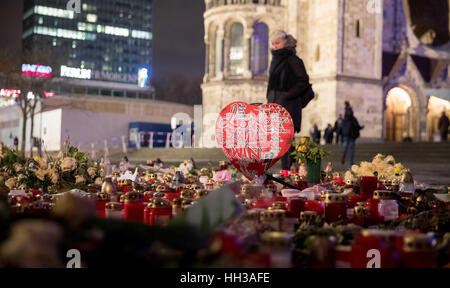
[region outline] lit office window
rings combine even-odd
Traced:
[[[38,23],[41,25],[43,24],[43,17],[39,17]]]
[[[94,23],[97,22],[97,15],[93,14],[87,14],[86,18],[88,22]]]
[[[240,23],[233,23],[231,27],[230,47],[229,55],[230,67],[230,71],[231,75],[235,76],[242,75],[244,71],[244,57],[243,34],[243,25]]]
[[[76,41],[73,41],[72,43],[72,47],[74,50],[77,46]]]
[[[96,40],[96,35],[94,34],[76,31],[63,29],[59,28],[53,28],[42,26],[37,26],[35,27],[34,28],[33,33],[41,35],[45,35],[49,36],[65,38],[69,39],[84,40]]]
[[[69,19],[74,19],[74,11],[72,11],[61,9],[49,7],[39,5],[35,5],[37,6],[34,6],[34,13],[40,15],[50,16]]]
[[[152,33],[146,31],[132,30],[132,37],[135,38],[151,40],[152,38]]]

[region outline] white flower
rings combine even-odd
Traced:
[[[95,184],[98,185],[102,185],[103,182],[101,178],[99,177],[95,179]]]
[[[45,179],[46,174],[47,176],[48,171],[43,169],[38,169],[35,173],[36,176],[39,180],[44,181]]]
[[[61,168],[63,172],[71,172],[75,170],[77,166],[77,163],[75,158],[67,157],[63,159],[61,164]]]
[[[390,155],[388,156],[384,159],[385,164],[386,163],[387,164],[391,163],[395,163],[395,158],[391,155]]]
[[[359,173],[360,167],[357,165],[352,165],[351,169],[351,173],[352,172],[357,175],[359,175]]]
[[[19,163],[15,163],[13,166],[14,170],[17,172],[21,171],[23,168],[23,166]]]
[[[85,179],[83,176],[79,175],[77,175],[76,178],[75,182],[77,183],[75,184],[84,184],[86,180]]]
[[[64,155],[62,151],[60,151],[57,156],[58,159],[63,159],[64,157]]]
[[[11,190],[13,190],[15,187],[17,183],[16,179],[15,178],[12,178],[8,179],[5,183],[5,185]]]
[[[96,173],[96,168],[92,167],[89,167],[87,171],[89,175],[92,179],[95,177]]]
[[[53,184],[57,184],[59,180],[59,174],[57,170],[56,169],[52,169],[50,170],[49,171],[49,175]]]

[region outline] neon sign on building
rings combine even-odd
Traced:
[[[60,71],[61,69],[61,77],[65,77],[83,79],[91,79],[91,73],[92,73],[90,69],[86,69],[76,68],[69,67],[62,65]]]
[[[25,75],[50,78],[51,77],[52,69],[51,67],[38,64],[22,64],[22,74]]]

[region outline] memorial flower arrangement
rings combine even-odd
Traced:
[[[403,163],[396,162],[395,158],[391,155],[386,156],[382,154],[377,154],[371,162],[365,161],[362,162],[358,165],[353,165],[350,170],[347,171],[345,175],[345,180],[350,179],[355,177],[368,176],[378,176],[376,177],[392,180],[399,178],[405,173],[410,171],[401,164]]]
[[[99,183],[98,179],[100,178],[102,164],[98,161],[93,160],[88,158],[84,152],[80,152],[77,148],[66,143],[66,147],[55,156],[46,155],[44,158],[39,157],[29,158],[24,157],[17,152],[3,146],[0,158],[0,187],[8,190],[42,189],[46,192],[57,192],[66,191],[72,189],[87,189],[87,185],[95,183]]]
[[[295,146],[295,151],[290,154],[294,156],[294,159],[300,163],[306,163],[311,162],[316,163],[320,160],[324,159],[330,155],[329,151],[326,150],[323,145],[318,144],[311,140],[310,137],[301,137],[299,144],[294,141],[293,145]]]
[[[300,164],[307,164],[308,176],[308,183],[315,184],[320,183],[321,161],[330,155],[329,151],[326,150],[323,146],[312,141],[310,137],[302,137],[299,143],[294,142],[295,151],[291,153],[296,161]]]

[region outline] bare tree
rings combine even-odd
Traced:
[[[34,116],[38,113],[42,111],[43,102],[40,100],[44,99],[44,91],[51,90],[52,83],[51,78],[45,77],[40,77],[22,74],[22,64],[40,64],[50,66],[58,62],[53,56],[50,47],[33,47],[29,49],[26,48],[21,52],[2,51],[0,57],[0,69],[5,87],[12,89],[20,90],[21,93],[17,96],[16,103],[20,109],[23,122],[21,134],[22,134],[22,141],[20,149],[21,153],[25,156],[26,143],[27,135],[26,131],[28,120],[30,118],[30,133],[29,139],[33,140],[34,120]],[[40,101],[42,109],[36,110]]]

